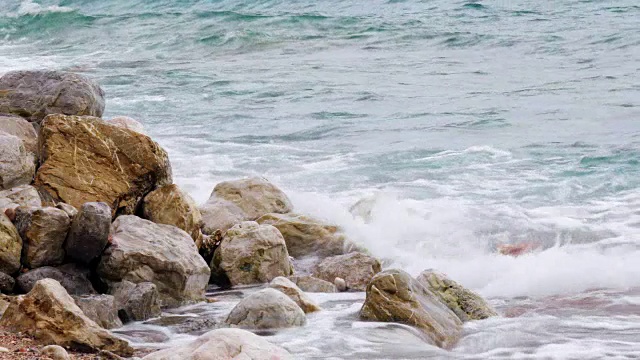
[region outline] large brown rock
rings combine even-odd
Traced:
[[[429,290],[402,270],[390,269],[377,274],[367,286],[365,303],[360,311],[360,317],[364,320],[387,322],[397,322],[413,326],[421,330],[428,342],[443,348],[451,348],[461,336],[462,326],[460,319]]]
[[[268,225],[260,225],[252,221],[247,221],[236,225],[227,231],[220,245],[216,251],[211,265],[213,281],[223,285],[228,280],[229,284],[233,286],[242,284],[265,283],[279,276],[288,276],[292,274],[292,265],[290,261],[285,242],[280,233],[275,227]]]
[[[155,188],[172,182],[171,169],[167,153],[156,143],[146,136],[129,130],[110,125],[97,118],[59,115],[49,115],[43,120],[40,132],[40,159],[41,165],[36,174],[35,185],[42,193],[46,193],[54,201],[67,203],[79,209],[85,202],[106,202],[111,208],[113,214],[133,214],[144,195]]]
[[[37,190],[33,186],[27,185],[22,185],[5,190],[0,191],[0,212],[4,212],[5,209],[9,208],[14,209],[19,206],[27,206],[40,207],[43,205]]]
[[[292,360],[293,358],[286,350],[269,342],[264,338],[245,330],[239,329],[217,329],[206,333],[194,340],[187,343],[152,353],[144,357],[143,360],[258,360]]]
[[[23,245],[21,261],[24,266],[31,269],[46,266],[53,266],[63,264],[65,257],[65,252],[63,247],[71,222],[67,214],[62,210],[52,207],[37,208],[33,207],[18,207],[15,211],[16,217],[14,222],[23,240]]]
[[[101,255],[107,244],[110,230],[111,220],[111,208],[105,202],[90,202],[82,205],[73,220],[65,244],[65,249],[68,256],[72,259],[80,263],[88,264]]]
[[[16,136],[5,133],[0,131],[0,190],[9,189],[21,185],[27,185],[32,182],[35,170],[34,156],[27,151],[22,140]]]
[[[202,241],[202,234],[201,229],[203,224],[201,215],[193,199],[187,193],[182,191],[177,185],[171,184],[159,188],[151,192],[144,198],[143,207],[143,213],[145,218],[156,223],[176,226],[191,235],[199,248]]]
[[[29,294],[18,297],[8,308],[0,321],[0,325],[14,331],[19,331],[34,337],[40,342],[47,345],[53,344],[81,351],[93,351],[106,350],[122,355],[131,355],[133,350],[126,341],[115,336],[89,319],[75,303],[73,299],[58,282],[52,279],[45,279],[38,282]]]
[[[226,324],[253,329],[271,329],[284,328],[304,325],[306,322],[306,316],[302,309],[292,300],[288,296],[281,292],[271,288],[267,288],[254,293],[243,299],[232,309],[226,320]]]
[[[494,309],[479,295],[450,279],[445,275],[432,270],[425,270],[417,277],[417,281],[430,290],[464,322],[474,320],[479,320],[498,315]]]
[[[309,217],[292,213],[284,214],[271,213],[261,217],[256,221],[261,224],[267,224],[272,225],[278,229],[282,234],[285,240],[290,255],[296,258],[313,255],[324,257],[344,254],[345,250],[345,237],[339,231],[338,226],[330,225]]]
[[[374,275],[381,271],[381,264],[379,260],[368,255],[357,252],[330,257],[323,260],[315,267],[313,276],[333,283],[337,277],[345,280],[347,289],[363,291],[366,289],[367,285]]]
[[[54,71],[13,71],[4,74],[0,79],[0,113],[7,113],[21,116],[32,122],[39,123],[47,114],[85,115],[101,117],[105,107],[104,94],[102,90],[95,82],[84,76],[68,72]]]
[[[38,146],[37,133],[33,125],[20,116],[10,115],[4,115],[0,114],[0,132],[4,132],[10,135],[16,136],[22,140],[26,150],[30,154],[34,157],[34,160],[37,159]]]
[[[99,276],[107,281],[118,282],[125,280],[135,283],[151,282],[156,285],[160,294],[160,299],[163,306],[173,306],[188,302],[203,300],[210,275],[210,270],[206,263],[199,254],[195,244],[188,234],[174,226],[158,224],[130,215],[124,215],[117,218],[113,223],[111,229],[111,244],[104,252],[97,269]]]
[[[12,274],[19,270],[21,265],[20,261],[23,242],[17,230],[12,222],[4,213],[0,213],[0,271],[8,274]]]

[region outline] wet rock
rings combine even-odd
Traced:
[[[35,166],[34,157],[26,149],[22,140],[15,136],[0,132],[0,190],[10,189],[17,186],[30,184],[33,179],[35,171]]]
[[[227,318],[226,323],[230,325],[234,325],[245,328],[258,329],[271,329],[284,328],[304,325],[306,321],[305,313],[297,304],[286,295],[281,292],[271,288],[267,288],[254,293],[240,301],[232,310]]]
[[[256,221],[261,224],[267,224],[272,225],[280,231],[285,240],[290,255],[297,258],[312,255],[316,255],[322,257],[345,254],[345,237],[341,234],[337,226],[326,224],[318,220],[305,216],[291,213],[285,214],[270,213],[261,217]]]
[[[413,326],[421,330],[428,342],[443,348],[451,348],[461,336],[462,322],[447,306],[442,303],[438,297],[404,271],[392,269],[376,274],[367,287],[365,303],[360,311],[360,317],[364,320],[387,322],[397,322]]]
[[[2,272],[0,272],[0,293],[7,294],[8,294],[12,293],[15,285],[15,281],[13,277]]]
[[[161,311],[159,303],[159,293],[155,284],[148,282],[144,282],[136,284],[128,281],[123,281],[113,285],[111,291],[115,298],[115,306],[123,322],[138,321],[143,321],[160,315]]]
[[[221,319],[217,316],[199,314],[196,316],[186,316],[182,315],[178,316],[168,316],[164,315],[161,317],[145,322],[145,324],[155,325],[165,327],[171,329],[172,332],[182,334],[201,334],[207,331],[227,326],[224,322],[224,318]]]
[[[69,355],[66,350],[62,347],[57,345],[49,345],[44,347],[40,350],[40,354],[53,360],[71,360],[70,356]]]
[[[0,212],[4,212],[4,210],[9,208],[14,209],[19,206],[25,206],[40,207],[43,205],[37,190],[33,186],[27,185],[22,185],[5,190],[0,191]]]
[[[448,278],[443,274],[430,270],[422,272],[417,278],[417,281],[430,290],[464,322],[474,320],[479,320],[498,315],[494,309],[479,295]]]
[[[284,277],[278,277],[273,279],[269,285],[269,287],[279,291],[285,294],[292,300],[306,313],[314,312],[320,310],[320,307],[310,298],[297,286],[293,282],[288,279]]]
[[[68,256],[72,259],[80,263],[88,264],[101,255],[108,242],[111,220],[111,209],[108,204],[101,202],[90,202],[82,205],[72,222],[71,227],[66,240],[65,249]]]
[[[229,229],[235,225],[251,219],[244,213],[242,209],[232,202],[226,200],[213,198],[208,201],[203,205],[199,209],[201,213],[203,221],[203,231],[205,234],[212,235],[218,231],[224,234]]]
[[[123,325],[118,316],[118,312],[115,305],[115,301],[114,296],[103,294],[101,295],[95,295],[73,296],[73,298],[76,304],[88,318],[92,320],[105,329],[111,329],[120,327]]]
[[[116,337],[85,316],[81,309],[77,306],[72,298],[58,282],[52,279],[45,279],[37,282],[29,294],[17,298],[8,308],[0,321],[0,325],[14,331],[19,331],[32,336],[42,343],[58,345],[81,351],[94,351],[102,349],[111,351],[123,355],[131,355],[133,350],[126,341]]]
[[[0,114],[0,132],[15,136],[22,140],[26,151],[36,160],[37,158],[38,146],[37,133],[33,125],[20,116]]]
[[[111,228],[111,244],[104,252],[97,269],[98,276],[111,282],[130,281],[134,283],[151,282],[157,286],[162,306],[174,306],[187,302],[203,300],[210,275],[210,269],[199,254],[195,244],[188,234],[174,226],[157,224],[131,215],[117,217]]]
[[[166,152],[156,143],[146,136],[135,132],[110,125],[97,118],[57,115],[49,115],[43,120],[40,132],[40,159],[41,165],[36,174],[35,185],[41,193],[47,194],[53,202],[63,202],[79,208],[86,202],[106,202],[112,210],[112,215],[121,214],[133,214],[144,195],[155,188],[172,182],[170,163]]]
[[[183,230],[191,235],[199,249],[202,242],[202,234],[201,229],[203,224],[201,215],[193,199],[176,185],[172,184],[161,187],[151,192],[144,198],[143,207],[144,218],[159,224],[173,225]]]
[[[47,114],[87,115],[101,117],[105,106],[104,93],[97,83],[82,75],[67,72],[55,71],[11,71],[0,77],[0,113],[14,114],[25,118],[32,122],[39,123]]]
[[[289,279],[294,283],[302,290],[306,292],[325,293],[334,293],[339,292],[335,285],[330,282],[307,275],[303,276],[290,276]]]
[[[216,359],[277,360],[289,360],[294,358],[286,350],[278,346],[272,344],[265,339],[248,331],[237,329],[217,329],[206,333],[196,339],[185,344],[156,352],[145,356],[142,360],[193,360]]]
[[[4,213],[0,213],[0,272],[3,272],[7,274],[12,274],[18,271],[21,267],[20,260],[22,248],[22,240],[17,230],[12,222]]]
[[[254,220],[265,214],[272,213],[287,213],[291,211],[293,207],[288,197],[277,187],[263,178],[254,177],[244,179],[224,182],[217,184],[214,189],[209,200],[218,199],[228,200],[238,206],[246,215],[246,220]]]
[[[358,290],[362,291],[366,289],[367,285],[373,276],[382,270],[380,261],[368,255],[357,252],[352,253],[330,257],[323,260],[315,267],[313,276],[332,282],[338,277],[344,279],[346,283],[346,287],[351,290]]]
[[[237,225],[227,231],[220,245],[215,252],[214,258],[212,262],[212,281],[223,284],[227,278],[232,286],[242,284],[263,283],[268,282],[279,276],[287,276],[292,274],[292,267],[286,247],[285,242],[280,233],[275,227],[268,225],[260,225],[252,221],[248,221]]]
[[[62,210],[52,207],[37,208],[33,207],[19,207],[15,209],[16,218],[14,222],[23,242],[22,254],[21,261],[24,266],[31,269],[46,266],[53,266],[63,264],[65,257],[64,244],[71,222],[67,214]]]
[[[70,294],[75,295],[96,294],[89,279],[90,273],[89,269],[73,264],[66,264],[58,267],[52,267],[48,266],[37,268],[22,274],[16,278],[17,287],[23,292],[30,292],[38,281],[47,278],[53,279],[59,282],[66,290]]]
[[[130,117],[126,116],[119,116],[106,120],[105,121],[110,124],[116,126],[129,130],[137,132],[141,134],[146,134],[144,127],[141,123],[134,119]]]
[[[57,208],[64,211],[68,215],[71,220],[73,220],[78,213],[77,209],[71,205],[64,203],[60,203],[56,204],[56,208]]]

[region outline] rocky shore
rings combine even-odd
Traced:
[[[297,212],[284,191],[263,178],[246,178],[217,183],[208,201],[200,206],[174,183],[167,151],[145,134],[142,125],[129,117],[102,119],[106,96],[98,84],[83,75],[54,71],[17,71],[0,76],[0,293],[0,330],[0,358],[20,359],[49,357],[54,359],[83,358],[205,359],[210,358],[283,359],[294,358],[288,351],[251,332],[303,326],[309,313],[323,311],[305,292],[365,291],[367,296],[360,312],[360,320],[403,323],[419,330],[425,342],[447,349],[454,347],[466,321],[484,319],[498,314],[479,296],[436,271],[427,270],[416,278],[399,269],[383,269],[381,262],[345,236],[339,227]],[[113,331],[129,322],[149,320],[160,315],[162,311],[207,300],[204,292],[211,285],[224,289],[264,283],[264,288],[240,300],[226,317],[190,343],[143,355]],[[354,213],[362,213],[361,204]]]

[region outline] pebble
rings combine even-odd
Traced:
[[[6,353],[10,352],[10,350],[4,347],[0,347],[0,353]]]
[[[343,292],[347,290],[347,288],[345,280],[339,277],[336,277],[334,280],[334,284],[338,290],[338,291]]]
[[[66,350],[62,347],[57,345],[48,345],[50,346],[46,346],[41,350],[41,354],[50,358],[54,360],[70,360],[70,357]]]

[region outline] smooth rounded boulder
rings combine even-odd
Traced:
[[[284,192],[264,178],[254,177],[244,179],[222,182],[216,185],[209,200],[218,199],[228,200],[238,206],[246,215],[248,220],[254,220],[265,214],[272,213],[289,213],[293,208],[291,202]]]
[[[450,279],[445,275],[432,270],[426,270],[419,275],[416,280],[439,297],[441,301],[451,309],[463,322],[475,320],[479,320],[498,315],[494,309],[479,295]]]
[[[26,149],[22,140],[16,136],[0,132],[0,190],[10,189],[17,186],[30,184],[33,179],[35,171],[35,165],[34,158]]]
[[[292,300],[306,313],[314,312],[320,310],[320,307],[307,295],[297,286],[293,282],[288,279],[284,277],[278,277],[273,279],[269,285],[269,287],[279,291],[288,296]]]
[[[35,184],[41,194],[47,194],[50,202],[63,202],[79,208],[86,202],[106,202],[112,210],[112,215],[134,214],[143,196],[157,187],[172,183],[171,168],[167,153],[156,143],[148,137],[133,131],[110,125],[98,118],[57,115],[48,115],[42,122],[39,137],[40,144],[39,153],[41,165],[36,173]]]
[[[23,118],[19,116],[11,115],[6,115],[0,114],[0,132],[15,136],[21,139],[27,152],[37,160],[38,144],[37,133],[33,125]]]
[[[23,185],[0,191],[0,212],[4,212],[5,209],[14,209],[19,206],[25,206],[40,207],[42,206],[42,202],[37,190],[33,186],[27,185]]]
[[[239,329],[217,329],[208,332],[189,342],[144,356],[143,360],[226,360],[230,359],[245,360],[292,360],[293,358],[288,351],[276,345],[272,344],[262,337],[245,330]]]
[[[223,285],[227,283],[233,286],[243,284],[266,283],[279,276],[288,276],[292,274],[292,265],[290,261],[285,242],[281,234],[275,227],[268,225],[261,225],[252,221],[248,221],[236,225],[228,230],[215,252],[211,266],[212,270],[212,281]]]
[[[125,280],[135,283],[151,282],[157,286],[162,306],[176,306],[186,302],[199,301],[204,298],[205,288],[210,277],[210,269],[202,258],[189,234],[174,226],[158,224],[132,215],[119,216],[111,225],[111,243],[104,252],[97,268],[98,275],[106,281],[117,282]]]
[[[145,196],[143,203],[143,213],[145,218],[155,223],[175,226],[190,234],[199,249],[202,242],[202,234],[201,229],[203,224],[201,215],[194,200],[187,193],[183,191],[175,184],[163,186],[151,192]]]
[[[0,272],[3,272],[7,274],[12,274],[16,272],[20,269],[21,265],[20,261],[23,243],[18,231],[12,222],[4,213],[0,213]]]
[[[32,336],[38,341],[45,344],[53,344],[81,351],[95,351],[106,350],[121,355],[127,356],[132,354],[133,350],[126,341],[115,336],[89,319],[75,303],[73,299],[57,281],[52,279],[44,279],[37,282],[29,294],[17,297],[9,306],[0,320],[0,326]]]
[[[101,117],[105,107],[104,92],[97,83],[83,75],[68,72],[56,71],[13,71],[5,73],[0,79],[0,113],[20,115],[31,122],[39,123],[47,114],[85,115]]]
[[[90,280],[90,269],[79,266],[75,264],[67,264],[56,267],[46,266],[31,270],[21,274],[16,278],[17,288],[25,293],[30,292],[38,281],[47,278],[53,279],[59,282],[69,294],[76,295],[95,294],[96,292]]]
[[[384,322],[396,322],[406,324],[418,328],[424,334],[425,340],[434,345],[447,349],[453,347],[460,337],[462,329],[462,322],[438,297],[403,270],[391,269],[376,274],[367,287],[365,301],[360,311],[360,318],[364,320]]]
[[[286,295],[281,292],[271,288],[266,288],[250,295],[239,302],[232,310],[226,320],[226,324],[253,329],[274,329],[291,327],[304,325],[306,321],[305,313],[297,304]]]
[[[67,214],[62,210],[52,207],[37,208],[33,207],[21,207],[15,208],[15,225],[23,241],[23,246],[21,260],[24,266],[31,269],[47,266],[52,266],[61,265],[65,259],[64,243],[68,233],[71,222]]]
[[[111,209],[108,204],[101,202],[90,202],[82,205],[73,220],[66,240],[65,247],[66,252],[69,257],[77,262],[81,263],[88,264],[101,255],[107,244],[110,230],[111,220]]]
[[[340,278],[344,279],[347,289],[353,290],[364,291],[372,277],[381,271],[381,264],[379,260],[368,255],[358,252],[352,252],[347,254],[330,257],[324,259],[313,269],[313,276],[334,283],[336,278]]]

